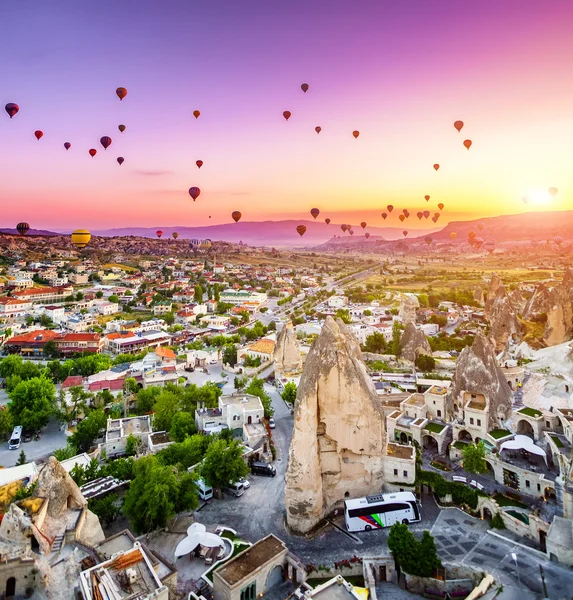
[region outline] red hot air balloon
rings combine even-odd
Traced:
[[[403,209],[403,211],[402,211],[405,216],[407,216],[409,213],[408,209]]]
[[[437,222],[439,217],[435,215],[432,217],[432,221],[435,223]]]
[[[198,119],[200,115],[201,114],[199,110],[194,110],[193,113],[192,113],[195,118]]]
[[[464,125],[463,121],[459,120],[458,120],[454,122],[454,126],[458,132],[460,132]]]
[[[193,187],[189,188],[189,194],[192,198],[194,202],[199,196],[201,192],[200,188],[196,187]]]
[[[38,141],[42,138],[44,134],[43,133],[41,130],[36,130],[34,133],[35,136]]]
[[[100,138],[100,143],[104,148],[104,150],[108,150],[107,149],[112,143],[112,139],[108,136],[102,136],[104,137]]]
[[[365,237],[367,240],[370,236],[370,233],[368,232],[365,233]]]
[[[120,100],[121,101],[127,96],[128,92],[126,88],[122,87],[118,87],[116,90],[116,94]]]
[[[356,140],[359,137],[360,133],[358,130],[354,130],[352,134]]]
[[[307,83],[303,83],[302,85],[301,83],[301,88],[304,93],[306,93],[307,92],[309,88],[309,84]]]
[[[156,233],[157,237],[160,238],[162,237],[163,233],[163,231],[161,230],[157,230]]]
[[[430,212],[429,211],[425,211],[424,210],[423,215],[426,219],[430,216]]]
[[[117,161],[120,166],[123,164],[124,160],[124,158],[123,157],[119,157],[118,156]]]
[[[320,134],[321,130],[321,127],[320,126],[316,126],[315,129],[316,133],[319,134]]]
[[[353,229],[348,229],[348,231],[350,235],[354,235],[354,233]]]
[[[367,223],[365,222],[361,222],[360,225],[363,229],[365,229],[367,225]]]
[[[203,161],[201,160],[197,160],[196,162],[196,166],[199,168],[201,168],[203,164]]]
[[[69,150],[71,146],[71,143],[69,142],[65,142],[64,144],[64,148],[67,150]]]
[[[346,232],[347,228],[347,225],[342,223],[340,227],[343,232]]]
[[[440,165],[436,163],[436,164],[433,165],[433,168],[437,171],[439,170],[440,166]]]
[[[400,214],[402,215],[399,215],[399,219],[402,223],[405,219],[407,217],[403,214]]]
[[[430,195],[425,195],[424,197],[426,201],[429,201],[430,197]]]
[[[15,103],[7,103],[5,106],[5,110],[11,119],[12,118],[19,112],[19,106]]]
[[[381,214],[382,217],[385,221],[388,216],[388,214],[384,212],[384,213]]]
[[[242,215],[242,213],[238,211],[233,211],[231,216],[236,223],[241,219]]]
[[[431,237],[427,237],[426,239],[425,237],[425,241],[428,246],[432,244],[433,239]]]
[[[92,158],[97,154],[97,150],[95,149],[91,149],[90,148],[89,153]]]
[[[408,231],[406,230],[405,230],[402,232],[404,237],[406,237],[408,235]]]
[[[444,204],[443,203],[439,203],[438,206],[438,208],[441,210],[439,211],[443,210],[444,206]]]
[[[329,225],[331,221],[331,219],[330,218],[326,218],[325,221],[326,224]]]
[[[320,213],[320,212],[318,208],[312,208],[310,212],[310,213],[315,220]]]
[[[283,117],[288,121],[291,116],[291,112],[289,111],[284,111],[283,113]]]
[[[122,133],[126,130],[126,126],[122,124],[121,124],[118,126],[118,130]]]
[[[393,211],[394,207],[393,205],[388,205],[387,208],[388,212],[391,213]]]
[[[423,212],[417,212],[417,217],[421,220],[423,217]]]
[[[435,212],[434,215],[434,216],[438,218],[440,217],[440,213],[439,212]]]
[[[468,139],[466,139],[465,141],[464,139],[463,145],[469,150],[472,145],[472,141]]]
[[[297,233],[302,237],[306,231],[306,227],[304,225],[300,225],[296,227],[296,229]]]

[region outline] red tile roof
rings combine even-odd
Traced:
[[[68,376],[64,381],[62,384],[62,388],[66,388],[78,386],[82,386],[83,380],[82,376]]]

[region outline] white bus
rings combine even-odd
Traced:
[[[205,501],[213,498],[213,491],[212,487],[207,484],[201,477],[196,482],[196,486],[197,486],[200,499]]]
[[[389,527],[396,523],[403,523],[407,524],[421,521],[421,506],[412,492],[398,492],[389,494],[379,494],[345,501],[345,520],[348,531],[352,532],[367,531]]]
[[[9,442],[9,449],[18,449],[20,446],[22,435],[22,426],[16,426],[14,429]]]

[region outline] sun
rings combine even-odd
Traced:
[[[529,189],[524,197],[524,201],[527,200],[527,204],[535,206],[544,206],[549,204],[553,201],[553,197],[548,189],[537,188]]]

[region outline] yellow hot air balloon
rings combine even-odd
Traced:
[[[90,242],[91,238],[91,234],[88,230],[84,229],[78,229],[72,233],[71,238],[72,243],[78,248],[81,249],[85,247]]]

